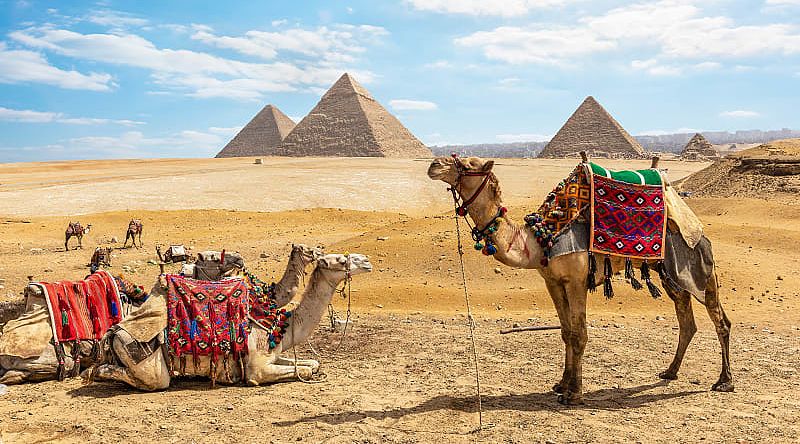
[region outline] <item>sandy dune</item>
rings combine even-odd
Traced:
[[[466,266],[477,323],[486,419],[494,427],[476,434],[469,433],[477,424],[463,302],[448,193],[425,176],[426,161],[371,159],[265,159],[266,165],[254,165],[251,158],[202,160],[110,161],[0,165],[0,279],[4,279],[0,300],[14,300],[29,275],[45,280],[82,277],[92,248],[122,238],[129,218],[143,218],[145,249],[115,249],[112,272],[124,272],[142,285],[152,282],[158,267],[149,264],[156,243],[184,243],[198,249],[239,250],[257,273],[273,280],[283,268],[290,242],[323,243],[329,250],[368,253],[376,267],[372,274],[357,277],[352,287],[356,325],[339,354],[331,354],[340,337],[321,328],[311,342],[321,354],[328,382],[314,385],[297,383],[258,388],[230,387],[208,391],[205,382],[180,382],[165,393],[142,394],[117,385],[82,386],[76,381],[10,387],[0,398],[0,442],[30,442],[55,439],[68,442],[134,440],[149,442],[221,441],[266,442],[543,442],[721,442],[789,442],[796,439],[800,372],[800,208],[786,203],[751,199],[695,199],[688,201],[705,223],[717,257],[723,304],[733,322],[732,355],[736,394],[707,392],[719,372],[719,345],[702,306],[694,305],[699,328],[678,381],[662,384],[654,375],[668,364],[678,337],[672,303],[635,292],[619,282],[614,300],[590,295],[590,340],[584,365],[587,406],[563,409],[548,391],[559,375],[564,352],[557,332],[499,336],[496,331],[513,323],[554,323],[555,311],[536,272],[510,269],[469,250]],[[545,193],[574,166],[574,161],[503,160],[495,167],[512,215],[517,219],[537,207]],[[63,251],[63,231],[68,220],[78,217],[96,228],[84,239],[84,251]],[[663,162],[673,180],[706,166],[700,163]],[[609,167],[646,166],[647,162],[609,162]]]

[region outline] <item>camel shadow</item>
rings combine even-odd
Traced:
[[[578,410],[585,408],[613,411],[639,408],[655,402],[684,397],[706,392],[702,390],[693,390],[670,393],[660,393],[642,394],[650,389],[668,386],[668,381],[661,381],[656,383],[646,384],[634,387],[615,389],[603,389],[584,394],[586,404],[582,406],[565,406],[558,403],[556,395],[552,392],[540,393],[485,396],[481,398],[483,411],[493,411],[512,410],[521,412]],[[332,425],[338,425],[360,421],[366,418],[381,419],[399,419],[408,415],[438,411],[457,411],[467,413],[476,413],[479,409],[474,395],[466,396],[438,395],[414,406],[389,410],[359,411],[324,414],[287,421],[275,421],[272,425],[288,427],[303,423],[311,423],[320,422]]]
[[[138,389],[130,386],[122,382],[112,381],[97,381],[91,384],[83,385],[67,391],[68,395],[74,398],[81,398],[81,397],[102,399],[135,394],[139,394],[154,393],[147,391]],[[218,384],[215,388],[210,388],[210,381],[206,378],[199,377],[195,378],[189,378],[173,379],[169,387],[162,392],[174,392],[187,391],[200,392],[212,390],[219,390],[229,387],[241,387],[238,385]]]

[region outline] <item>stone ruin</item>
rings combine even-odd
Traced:
[[[680,155],[681,160],[697,160],[701,161],[708,160],[715,160],[721,157],[719,153],[705,137],[699,133],[696,133],[690,140],[684,148]]]
[[[351,157],[400,157],[409,158],[432,157],[431,151],[378,102],[358,83],[346,72],[323,96],[315,107],[286,137],[276,152],[283,156],[328,156]]]
[[[580,151],[586,151],[590,157],[623,158],[645,158],[645,150],[592,96],[588,96],[541,152],[538,157],[543,158],[555,158],[576,157]]]
[[[265,106],[215,157],[219,158],[228,157],[274,156],[279,145],[295,126],[295,122],[293,121],[276,107],[270,104]]]

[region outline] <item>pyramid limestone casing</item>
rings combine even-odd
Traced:
[[[276,150],[282,141],[295,126],[294,122],[276,107],[272,105],[266,105],[215,157],[219,158],[226,157],[271,156],[277,155]]]
[[[314,109],[291,131],[279,148],[280,155],[291,156],[388,157],[432,157],[431,151],[370,95],[371,94],[346,73],[325,93]]]
[[[631,158],[642,158],[645,154],[644,149],[593,97],[588,96],[541,152],[539,157],[551,158],[570,157],[574,156],[581,151],[585,151],[590,155]]]

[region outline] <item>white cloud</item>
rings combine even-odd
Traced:
[[[5,121],[25,123],[58,123],[80,125],[90,125],[117,124],[127,126],[142,125],[146,122],[123,119],[91,118],[83,117],[68,117],[61,113],[53,112],[47,112],[28,110],[18,110],[0,107],[0,121]]]
[[[536,23],[522,27],[502,26],[489,31],[480,31],[454,40],[457,45],[479,49],[487,58],[509,63],[572,64],[599,52],[612,53],[638,52],[648,54],[648,59],[667,59],[692,65],[700,58],[702,62],[719,63],[708,59],[736,59],[772,54],[800,54],[800,27],[790,22],[754,26],[737,24],[731,17],[706,15],[700,8],[685,0],[662,0],[656,2],[635,4],[613,9],[601,15],[581,18],[575,25],[545,25]],[[653,75],[673,75],[683,68],[663,62],[649,69]]]
[[[240,126],[234,127],[210,127],[209,130],[211,133],[223,136],[232,136],[238,133],[244,127]]]
[[[310,57],[319,57],[329,60],[353,62],[353,54],[366,52],[366,48],[362,46],[362,42],[374,42],[374,39],[389,34],[384,28],[370,25],[353,25],[339,24],[330,26],[323,26],[313,30],[294,28],[279,32],[249,31],[240,37],[220,36],[213,34],[212,30],[198,30],[191,38],[213,46],[234,50],[243,54],[264,59],[274,59],[280,51],[287,51]]]
[[[52,85],[67,89],[102,91],[110,91],[115,85],[110,74],[94,73],[85,74],[72,70],[63,70],[49,64],[43,55],[37,52],[25,50],[9,50],[4,42],[0,42],[0,83],[39,83]]]
[[[766,0],[765,4],[769,5],[774,6],[800,6],[800,0]]]
[[[406,3],[416,10],[427,11],[450,14],[459,14],[479,16],[493,16],[510,17],[526,15],[532,10],[560,6],[567,4],[575,0],[494,0],[490,1],[486,0],[406,0]]]
[[[720,113],[720,116],[724,117],[741,118],[750,118],[759,117],[760,113],[754,111],[748,110],[733,110],[731,111],[725,111]]]
[[[499,134],[495,136],[498,141],[503,143],[518,142],[544,142],[549,141],[552,137],[552,135],[546,135],[530,133],[523,133],[519,134]]]
[[[305,49],[309,60],[296,60],[292,62],[250,63],[190,50],[159,48],[148,40],[133,34],[122,32],[107,34],[83,34],[69,30],[46,27],[33,28],[12,32],[9,37],[23,44],[73,58],[133,67],[150,70],[155,83],[168,89],[177,91],[192,97],[203,98],[217,97],[244,100],[258,100],[269,92],[308,91],[314,87],[329,87],[346,69],[345,64],[366,49],[356,44],[361,39],[385,34],[383,28],[366,25],[336,25],[336,30],[324,35],[340,40],[333,42],[322,42]],[[210,33],[207,26],[193,25],[195,39],[237,48],[242,52],[255,52],[266,48],[261,40],[235,37],[217,37]],[[274,36],[274,50],[289,50],[299,43],[285,37],[278,38],[276,33],[260,33]],[[371,72],[349,69],[362,83],[369,83],[373,77]],[[301,36],[313,41],[311,34],[290,34],[286,36]],[[335,58],[336,54],[349,57]]]
[[[85,19],[89,22],[118,29],[130,26],[144,26],[149,22],[145,19],[136,17],[130,14],[122,12],[109,10],[100,10],[91,12]]]
[[[631,62],[631,67],[636,70],[642,70],[654,76],[676,76],[683,73],[683,69],[679,67],[660,64],[657,59],[649,59],[647,60],[635,60]]]
[[[275,27],[279,27],[284,25],[288,23],[288,20],[284,19],[279,19],[281,20],[274,20],[271,22],[271,26]]]
[[[438,108],[437,104],[429,101],[424,101],[401,99],[392,99],[389,103],[392,108],[399,111],[406,110],[417,110],[426,111],[435,110]]]

